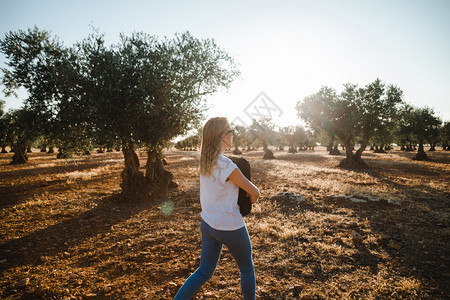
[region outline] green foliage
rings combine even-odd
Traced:
[[[428,140],[437,141],[439,134],[440,127],[442,123],[439,117],[437,117],[433,109],[428,107],[418,108],[410,106],[406,106],[402,112],[401,125],[401,132],[404,138],[410,139],[414,139],[421,143]]]
[[[271,121],[269,118],[260,118],[262,119],[258,120],[253,119],[251,124],[249,130],[252,136],[260,142],[264,149],[264,150],[268,149],[269,144],[273,144],[276,138],[275,126]]]
[[[304,127],[300,126],[289,126],[287,127],[280,128],[279,132],[285,139],[288,143],[289,148],[289,152],[295,152],[297,147],[300,147],[301,149],[305,149],[308,147],[315,147],[315,139],[311,131],[307,131]]]
[[[402,92],[398,87],[391,85],[387,86],[378,79],[362,88],[358,88],[356,85],[348,83],[344,85],[344,89],[339,96],[334,89],[327,87],[323,87],[316,93],[298,102],[296,107],[299,117],[303,119],[313,129],[319,129],[327,133],[331,140],[336,135],[346,147],[347,159],[352,160],[361,161],[361,155],[375,131],[381,132],[387,130],[391,127],[394,122],[399,106],[402,102]],[[355,154],[351,150],[356,143],[360,143],[360,147]]]
[[[0,100],[0,116],[1,118],[4,113],[5,102],[4,100]]]
[[[238,149],[249,142],[251,143],[251,141],[247,141],[246,138],[248,137],[247,132],[248,132],[248,128],[244,126],[240,125],[231,124],[232,128],[234,128],[233,144],[236,150],[237,149]]]
[[[49,32],[35,27],[26,31],[8,32],[0,43],[0,50],[7,56],[8,60],[6,64],[9,68],[3,68],[2,82],[5,86],[5,95],[15,94],[15,89],[22,87],[27,90],[29,96],[26,100],[26,110],[33,112],[34,130],[39,131],[46,140],[50,140],[63,151],[73,152],[83,147],[89,134],[89,125],[85,118],[88,112],[80,101],[80,87],[77,80],[78,74],[76,67],[77,56],[73,49],[65,47],[57,38],[52,38]]]
[[[412,105],[406,104],[401,108],[398,124],[398,140],[399,144],[403,147],[408,147],[410,151],[414,143],[414,146],[417,142],[416,136],[414,134],[414,129],[412,125],[413,119],[412,121],[412,116],[414,108]]]
[[[6,146],[7,142],[7,123],[4,117],[4,108],[5,102],[4,100],[0,100],[0,147],[2,147]]]
[[[26,147],[30,145],[38,138],[39,134],[36,124],[36,117],[33,111],[23,108],[15,110],[11,110],[1,117],[2,123],[1,121],[4,130],[1,136],[3,145],[8,144],[13,147],[15,151],[12,162],[13,164],[20,163],[24,163],[27,158],[25,154]]]
[[[120,44],[109,47],[106,46],[103,36],[94,34],[77,45],[81,54],[80,67],[83,71],[82,85],[85,91],[83,103],[92,110],[94,127],[103,132],[108,130],[111,134],[109,139],[116,138],[123,144],[143,144],[152,149],[158,151],[173,138],[199,126],[205,108],[203,104],[204,97],[215,92],[221,87],[228,87],[232,80],[238,73],[235,69],[233,60],[211,40],[199,40],[186,33],[177,35],[171,40],[166,39],[161,41],[156,38],[143,33],[134,33],[131,37],[122,36]]]
[[[441,139],[440,141],[443,148],[447,150],[450,150],[450,122],[445,122],[441,128],[441,136],[440,134]]]
[[[200,146],[201,140],[201,133],[200,135],[198,131],[196,134],[192,135],[189,136],[184,139],[179,141],[174,144],[175,148],[179,150],[194,149],[198,148]]]
[[[333,111],[337,97],[335,90],[331,88],[327,87],[322,87],[318,92],[312,95],[308,96],[302,101],[300,101],[296,104],[297,116],[305,121],[311,128],[315,129],[319,129],[323,130],[333,136],[333,129],[332,124],[330,118],[333,114]]]
[[[250,127],[239,125],[233,123],[231,124],[230,124],[235,130],[233,138],[233,144],[236,149],[237,149],[242,146],[242,148],[246,146],[249,151],[251,147],[255,146],[256,141],[256,137]]]
[[[26,31],[8,32],[0,43],[0,50],[8,57],[7,68],[2,69],[4,75],[2,79],[6,95],[13,94],[18,87],[23,87],[29,92],[29,97],[26,101],[27,109],[35,111],[36,125],[47,139],[53,141],[61,148],[69,150],[82,150],[94,143],[108,146],[137,144],[160,150],[174,137],[185,133],[199,125],[205,109],[204,98],[223,87],[227,88],[238,73],[231,57],[210,39],[202,40],[195,38],[188,33],[178,34],[172,39],[159,40],[155,37],[142,33],[135,33],[130,36],[123,36],[117,45],[107,46],[103,35],[95,32],[71,48],[66,47],[56,38],[52,38],[50,32],[35,27]]]

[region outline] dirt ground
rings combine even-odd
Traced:
[[[393,150],[386,154],[376,154],[366,151],[362,157],[371,168],[363,170],[347,170],[336,167],[343,156],[329,156],[323,148],[293,154],[275,150],[276,160],[262,160],[262,151],[243,152],[253,167],[253,181],[261,190],[262,196],[245,219],[252,242],[257,285],[257,299],[450,299],[450,153],[444,151],[428,152],[433,162],[421,162],[410,160],[415,154]],[[32,153],[27,164],[8,166],[11,154],[0,154],[0,299],[172,299],[183,282],[199,265],[201,235],[199,229],[200,220],[198,152],[167,151],[167,168],[174,173],[179,188],[170,192],[168,200],[123,201],[120,196],[120,173],[123,167],[123,159],[120,152],[100,154],[57,161],[54,154]],[[213,277],[197,294],[195,299],[240,299],[239,270],[225,246],[218,267]],[[140,156],[142,166],[147,158],[143,152]]]

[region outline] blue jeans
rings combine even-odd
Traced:
[[[240,271],[242,292],[245,300],[255,299],[255,276],[252,258],[252,253],[251,244],[248,232],[246,226],[234,231],[225,231],[215,230],[202,220],[200,228],[202,233],[202,249],[200,262],[200,266],[186,281],[175,296],[175,300],[181,300],[190,299],[200,288],[204,284],[211,278],[216,268],[222,249],[223,244],[225,244],[236,261]]]

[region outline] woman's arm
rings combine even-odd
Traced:
[[[229,180],[244,190],[249,194],[250,194],[250,200],[252,204],[256,202],[260,195],[259,189],[250,181],[245,177],[239,169],[240,168],[237,168],[233,170],[233,172],[228,176]]]

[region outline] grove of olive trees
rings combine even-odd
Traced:
[[[49,32],[36,28],[9,33],[0,41],[0,50],[7,56],[7,67],[2,69],[2,82],[6,88],[6,94],[13,94],[18,87],[25,88],[29,95],[22,110],[13,113],[9,118],[13,124],[9,138],[18,156],[12,163],[24,163],[22,151],[35,129],[43,136],[53,141],[63,155],[84,150],[92,141],[106,145],[120,145],[125,161],[121,186],[124,195],[137,196],[143,191],[164,195],[172,181],[172,174],[165,170],[161,162],[161,151],[170,140],[198,126],[203,116],[205,97],[222,88],[227,88],[238,73],[233,59],[210,39],[200,40],[187,33],[178,34],[172,39],[162,39],[143,33],[135,33],[130,36],[121,35],[119,44],[107,45],[103,35],[95,31],[90,36],[70,47],[66,46]],[[139,163],[135,150],[137,146],[147,147],[148,157],[145,176],[139,170]],[[32,113],[33,117],[23,116]]]
[[[41,150],[59,148],[58,158],[68,157],[75,153],[88,155],[94,144],[102,150],[122,149],[125,164],[121,184],[123,195],[132,196],[143,194],[167,195],[168,187],[176,186],[171,173],[162,165],[162,150],[171,144],[172,139],[197,129],[197,133],[174,144],[177,149],[194,149],[199,148],[201,133],[198,129],[206,111],[204,98],[223,88],[228,88],[239,72],[232,58],[211,39],[197,39],[187,32],[162,39],[143,33],[134,33],[130,36],[121,35],[119,44],[107,45],[104,36],[96,31],[71,47],[66,46],[49,32],[35,28],[10,32],[0,41],[0,51],[7,56],[6,68],[1,69],[5,95],[13,95],[18,88],[23,88],[29,93],[22,108],[5,112],[2,104],[0,142],[4,153],[8,144],[14,152],[11,164],[26,163],[26,149],[38,140]],[[275,158],[269,146],[283,149],[286,145],[290,153],[314,148],[317,144],[326,145],[331,154],[341,154],[337,147],[341,143],[346,156],[339,166],[346,167],[367,166],[360,156],[367,146],[380,153],[396,143],[406,150],[418,149],[416,160],[428,160],[423,144],[428,143],[432,152],[438,144],[449,150],[448,122],[444,124],[431,107],[418,108],[406,103],[401,89],[377,79],[363,87],[347,83],[339,94],[332,88],[324,86],[317,92],[298,102],[296,106],[298,116],[308,126],[290,126],[277,129],[270,119],[254,120],[249,127],[235,126],[234,154],[240,154],[239,146],[245,148],[263,147],[265,160]],[[136,147],[145,147],[148,155],[145,175],[139,170]]]

